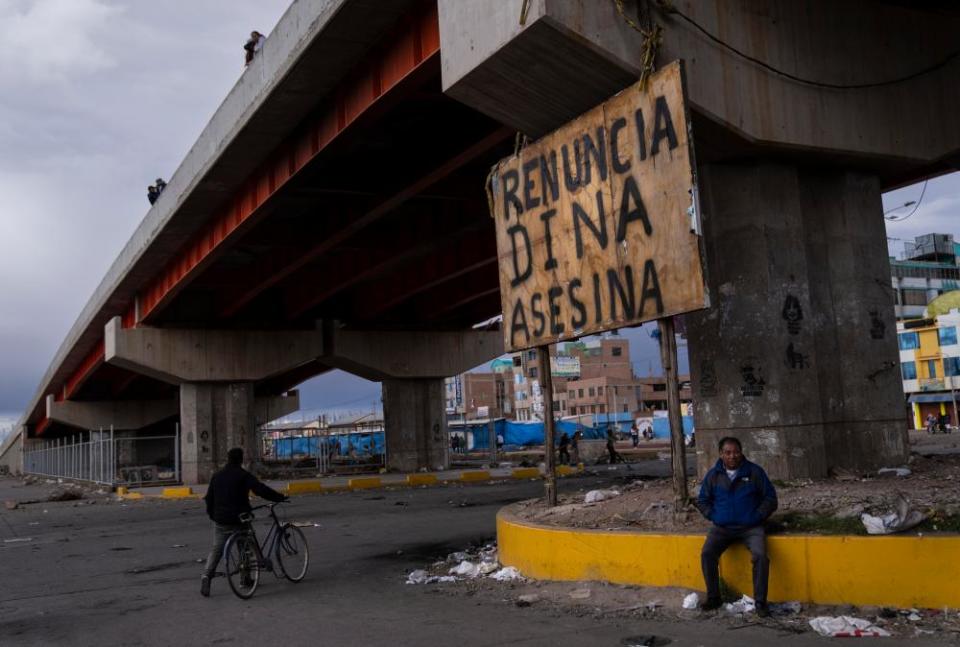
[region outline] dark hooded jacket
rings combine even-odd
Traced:
[[[718,459],[714,467],[708,472],[703,481],[696,505],[700,512],[717,526],[735,528],[748,528],[762,524],[778,507],[776,492],[765,471],[757,465],[744,458],[732,480],[728,476],[722,460]]]
[[[270,501],[283,501],[286,497],[264,484],[240,465],[228,463],[225,467],[213,475],[204,498],[208,515],[214,522],[222,524],[240,524],[239,514],[251,512],[249,497],[250,492]]]

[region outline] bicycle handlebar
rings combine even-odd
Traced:
[[[284,503],[289,503],[289,498],[288,500],[267,503],[252,507],[250,511],[253,511],[265,508],[273,508],[277,505]]]

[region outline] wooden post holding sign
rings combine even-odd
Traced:
[[[677,350],[673,318],[659,319],[658,328],[660,335],[660,349],[666,384],[668,412],[671,434],[672,477],[673,483],[675,512],[681,512],[685,507],[689,497],[687,487],[685,446],[680,401],[677,364]]]
[[[538,347],[548,356],[546,345],[708,307],[709,298],[704,284],[693,155],[685,97],[682,64],[676,61],[651,76],[644,88],[638,82],[562,127],[498,163],[491,174],[490,196],[494,209],[506,351]]]
[[[548,505],[553,506],[557,505],[556,473],[556,459],[554,451],[555,441],[552,376],[549,350],[549,346],[545,345],[538,348],[539,368],[541,387],[541,395],[543,402],[544,435],[545,443],[545,494]]]

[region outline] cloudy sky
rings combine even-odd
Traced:
[[[285,0],[0,0],[0,37],[5,53],[0,59],[0,313],[0,412],[18,412],[28,403],[57,348],[109,266],[147,212],[146,187],[156,176],[170,177],[243,69],[242,43],[252,28],[269,33],[289,3]],[[953,233],[953,216],[960,205],[960,178],[952,176],[931,181],[919,209],[903,222],[889,222],[889,236],[904,239],[932,231]],[[379,396],[379,386],[337,373],[313,381],[302,389],[306,407],[368,408]],[[649,339],[649,325],[627,333],[633,342],[632,360],[638,373],[659,372],[658,352]],[[919,198],[920,185],[885,195],[885,210]],[[913,207],[891,213],[907,216]]]

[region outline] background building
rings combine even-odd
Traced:
[[[947,416],[951,425],[958,425],[956,390],[960,385],[960,347],[957,336],[957,329],[960,324],[960,313],[953,309],[950,313],[940,315],[932,319],[921,319],[897,323],[900,354],[900,366],[911,419],[914,429],[923,429],[928,415]]]
[[[941,294],[960,288],[960,244],[955,242],[952,234],[927,234],[915,238],[914,242],[905,242],[903,259],[890,259],[893,286],[895,293],[895,311],[898,320],[922,317],[927,304]]]

